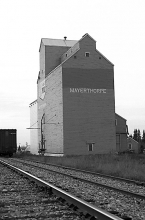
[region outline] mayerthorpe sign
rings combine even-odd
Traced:
[[[84,88],[70,88],[70,93],[106,93],[106,89],[98,89]]]

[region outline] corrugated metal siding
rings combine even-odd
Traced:
[[[117,120],[115,124],[116,124],[116,148],[117,152],[123,152],[127,150],[127,140],[126,125],[126,119],[123,118],[117,114],[115,114],[115,119]],[[120,143],[118,143],[118,137],[120,137]]]
[[[114,73],[112,64],[109,62],[96,51],[96,43],[88,36],[79,41],[80,46],[80,50],[75,54],[76,57],[73,56],[65,62],[63,64],[63,92],[64,114],[64,154],[83,154],[108,153],[112,151],[116,151],[116,145],[115,122],[115,111],[114,88]],[[70,92],[70,88],[79,88],[102,89],[107,89],[105,94],[101,93],[99,94],[75,92],[75,93]],[[93,151],[88,151],[88,145],[87,145],[90,141],[94,142]],[[89,52],[90,56],[85,58],[85,52]]]
[[[62,54],[63,54],[70,48],[68,47],[61,47],[63,46],[58,47],[54,46],[50,47],[51,46],[46,46],[45,49],[45,76],[46,76],[59,65],[61,64],[61,58]]]
[[[93,70],[89,69],[89,70],[69,68],[63,68],[63,90],[64,122],[64,154],[83,154],[108,153],[116,150],[115,124],[115,113],[114,94],[113,75],[113,71],[105,69],[106,70]],[[77,88],[106,89],[106,93],[88,93],[70,92],[70,88]],[[89,153],[87,143],[91,141],[95,143],[92,152]]]
[[[38,119],[37,118],[38,122],[38,128],[41,128],[41,122],[42,116],[44,113],[46,105],[45,96],[46,96],[45,94],[43,99],[40,98],[43,98],[39,96],[40,94],[40,90],[42,91],[41,85],[42,87],[42,82],[45,81],[45,76],[40,80],[39,81],[37,87],[37,94],[38,110],[38,117],[37,115]],[[40,145],[41,141],[41,131],[42,130],[38,129],[38,142]]]
[[[63,62],[71,56],[73,55],[71,54],[73,54],[79,50],[79,42],[78,42],[65,53],[61,56],[61,62]]]
[[[121,134],[121,143],[120,152],[128,151],[127,150],[127,134]]]
[[[116,134],[116,151],[119,152],[120,152],[121,139],[120,134]]]
[[[46,102],[46,106],[44,110],[45,116],[45,120],[46,124],[44,125],[46,145],[46,153],[51,153],[62,154],[63,152],[63,111],[62,92],[62,68],[61,66],[58,68],[49,75],[46,79],[46,96],[45,98]]]
[[[115,118],[117,121],[116,129],[116,133],[126,133],[126,120],[118,115],[119,114],[115,114]]]
[[[40,73],[40,78],[44,76],[42,75],[45,75],[45,47],[42,43],[40,52],[39,57]]]

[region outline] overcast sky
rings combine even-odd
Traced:
[[[49,38],[62,39],[66,35],[68,40],[79,40],[85,33],[89,33],[97,42],[96,47],[102,54],[114,64],[115,88],[115,97],[116,113],[127,119],[127,123],[129,128],[129,133],[132,133],[135,128],[142,130],[145,129],[145,46],[145,0],[0,0],[0,92],[0,129],[9,128],[16,128],[18,133],[18,143],[22,145],[26,143],[30,144],[30,130],[25,129],[30,127],[30,113],[29,104],[37,98],[37,80],[39,69],[39,47],[41,38]]]

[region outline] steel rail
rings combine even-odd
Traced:
[[[49,165],[62,168],[67,169],[73,170],[75,171],[82,172],[98,176],[107,177],[111,179],[113,179],[123,181],[129,183],[133,183],[137,185],[144,186],[145,186],[145,182],[142,182],[134,180],[124,178],[120,177],[118,177],[110,175],[100,173],[96,172],[95,172],[84,170],[79,169],[71,167],[67,167],[60,165],[48,163],[37,161],[33,160],[35,161],[33,161],[26,159],[26,161],[34,162],[39,163],[46,164],[44,165]]]
[[[33,160],[25,159],[25,161],[35,162],[38,163],[42,164],[49,165],[62,168],[64,169],[68,169],[80,172],[82,172],[98,176],[107,177],[111,179],[123,181],[129,183],[133,183],[140,186],[145,186],[145,182],[138,181],[130,179],[127,179],[122,177],[118,177],[106,174],[104,174],[96,172],[84,170],[79,169],[71,167],[67,167],[62,165],[56,164],[47,163],[35,160]],[[18,160],[22,160],[24,159],[20,159]],[[15,158],[10,158],[13,159]],[[17,159],[16,157],[15,159]]]
[[[38,185],[42,187],[49,188],[53,194],[63,199],[71,205],[73,204],[76,209],[78,208],[84,212],[82,213],[88,214],[93,217],[97,217],[98,220],[121,220],[123,219],[119,217],[114,215],[91,204],[83,200],[78,198],[67,192],[45,181],[44,181],[37,177],[16,167],[10,164],[0,160],[0,163],[4,164],[4,165],[18,173],[23,176],[28,178],[30,181],[34,182]]]
[[[126,190],[115,187],[100,183],[92,181],[79,177],[78,177],[68,174],[53,170],[52,170],[48,168],[40,167],[36,165],[32,164],[27,164],[26,161],[28,160],[24,161],[23,160],[18,162],[23,163],[29,165],[33,167],[36,167],[41,169],[46,170],[50,172],[55,173],[62,175],[78,180],[82,181],[89,184],[96,185],[100,187],[106,188],[112,190],[114,190],[125,195],[127,195],[141,199],[144,199],[145,201],[145,195],[143,195],[131,192],[131,191]],[[32,160],[31,162],[33,162]]]

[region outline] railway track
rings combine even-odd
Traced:
[[[6,219],[10,220],[19,219],[17,220],[26,219],[55,219],[53,220],[60,219],[83,219],[78,215],[71,210],[68,206],[60,202],[58,198],[54,195],[50,193],[47,189],[42,187],[38,187],[23,177],[23,178],[15,172],[0,164],[0,175],[1,179],[0,188],[0,220]],[[20,169],[18,173],[21,173]],[[31,177],[31,181],[33,180]]]
[[[126,192],[128,194],[120,189],[118,193],[116,188],[114,193],[114,189],[113,187],[109,187],[105,185],[97,184],[93,181],[93,183],[86,179],[85,180],[81,178],[75,176],[75,178],[73,177],[74,173],[70,175],[71,174],[66,174],[66,170],[69,170],[65,168],[65,178],[63,173],[60,174],[60,170],[58,171],[55,170],[55,174],[54,175],[54,170],[48,170],[48,167],[46,168],[47,165],[43,164],[25,161],[20,160],[10,159],[11,163],[16,164],[26,170],[42,178],[47,181],[51,182],[57,186],[58,187],[70,192],[83,199],[91,203],[92,204],[96,205],[100,208],[106,209],[108,211],[115,214],[123,219],[135,219],[133,220],[141,219],[145,219],[145,196],[144,196],[130,192]],[[50,164],[49,167],[50,169]],[[105,187],[106,189],[103,188]]]
[[[84,182],[95,185],[102,186],[109,189],[115,190],[122,193],[127,194],[134,197],[145,200],[145,183],[141,182],[139,182],[127,179],[119,178],[107,175],[101,175],[97,173],[76,169],[71,168],[57,165],[47,164],[41,163],[37,161],[37,162],[26,160],[17,160],[24,163],[25,164],[30,164],[30,165],[35,167],[39,167],[48,171],[51,171],[59,174],[61,173],[66,176],[68,177],[72,177]]]
[[[63,220],[64,219],[83,219],[114,220],[120,220],[122,219],[109,213],[81,200],[70,194],[48,183],[25,171],[10,164],[0,160],[0,175],[1,179],[0,188],[0,219],[20,219],[49,219],[53,220],[59,219]]]

